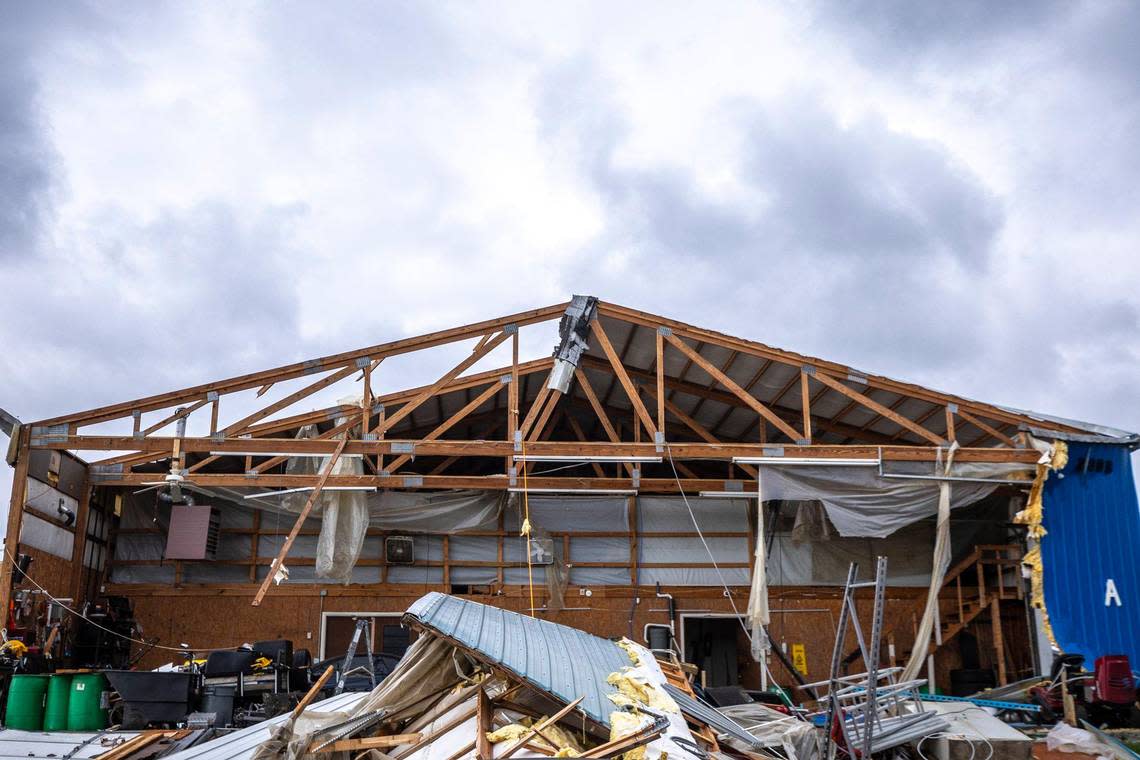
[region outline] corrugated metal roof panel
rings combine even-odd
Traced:
[[[290,712],[278,716],[191,748],[167,756],[162,760],[244,760],[251,757],[258,746],[270,737],[272,729],[284,722],[290,717]],[[307,710],[315,712],[348,712],[367,696],[368,692],[349,692],[312,704]]]
[[[71,756],[74,760],[84,760],[108,752],[112,747],[105,743],[113,740],[117,742],[125,741],[135,737],[140,732],[132,731],[106,732],[101,739],[98,732],[57,732],[29,731],[13,729],[0,729],[0,759],[15,758],[59,758],[74,752]]]
[[[1083,654],[1090,670],[1096,657],[1107,654],[1128,654],[1133,668],[1140,667],[1140,565],[1134,557],[1140,544],[1140,510],[1132,474],[1130,451],[1127,445],[1103,445],[1070,442],[1068,464],[1061,472],[1050,474],[1044,493],[1043,525],[1048,532],[1041,542],[1046,606],[1057,642],[1065,652]],[[1110,579],[1119,597],[1119,602],[1108,593]]]
[[[540,689],[566,702],[582,697],[581,709],[598,723],[608,726],[608,716],[613,707],[606,695],[616,691],[605,682],[608,675],[631,665],[628,655],[614,642],[569,627],[432,591],[418,600],[405,613],[426,626],[474,650]]]

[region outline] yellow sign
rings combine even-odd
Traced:
[[[792,652],[792,661],[796,670],[805,675],[807,674],[807,664],[805,646],[801,643],[792,644],[791,650]]]

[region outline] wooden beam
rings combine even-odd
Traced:
[[[550,392],[549,385],[549,376],[543,383],[529,409],[527,414],[519,428],[522,439],[526,440],[532,426],[533,426],[544,407],[547,397]]]
[[[398,411],[388,417],[383,424],[378,428],[378,432],[385,432],[391,428],[439,390],[477,362],[509,337],[508,333],[502,331],[475,350],[466,358],[446,373],[434,383],[426,388],[422,392],[402,406]]]
[[[958,413],[962,418],[990,435],[1008,445],[1012,448],[1017,448],[1017,444],[1015,440],[1008,436],[1002,433],[994,427],[984,422],[963,409],[959,408]]]
[[[845,365],[774,348],[758,342],[743,339],[607,302],[598,301],[598,314],[652,328],[669,327],[677,336],[710,343],[765,359],[769,359],[796,367],[812,366],[821,372],[843,377],[852,373],[864,375]],[[939,404],[956,403],[967,411],[1009,424],[1039,424],[1030,417],[1004,410],[998,407],[943,393],[877,375],[866,375],[868,386]],[[1082,432],[1078,428],[1059,423],[1052,423],[1054,428],[1061,431]]]
[[[545,407],[526,437],[527,442],[536,440],[544,431],[550,418],[562,395],[561,391],[553,390],[549,392],[547,401]]]
[[[657,415],[657,424],[658,430],[663,440],[665,437],[665,398],[664,383],[665,379],[664,360],[664,339],[660,331],[655,331],[656,377]]]
[[[465,418],[472,412],[500,391],[504,385],[501,381],[492,383],[481,393],[426,435],[422,440],[429,441],[437,439]],[[386,468],[389,474],[396,472],[402,465],[411,460],[412,455],[404,454],[391,462]]]
[[[17,460],[14,467],[11,496],[4,542],[4,555],[0,564],[0,614],[4,615],[6,628],[8,611],[10,607],[15,561],[19,547],[19,540],[24,510],[30,454],[29,446],[31,427],[26,425],[19,428],[17,447]]]
[[[809,384],[809,374],[801,369],[800,375],[801,391],[801,401],[803,408],[803,424],[804,438],[809,445],[812,441],[812,428],[810,407],[811,405],[811,398]]]
[[[354,365],[336,371],[305,387],[247,416],[223,429],[223,434],[229,436],[246,430],[251,424],[259,421],[355,373],[357,369]]]
[[[585,442],[587,438],[580,424],[572,414],[567,414],[566,416],[572,430],[579,441]],[[596,477],[600,478],[605,476],[603,469],[600,464],[596,462],[591,462]]]
[[[947,430],[947,439],[952,443],[956,441],[955,414],[951,405],[947,405],[945,408],[945,415]]]
[[[591,325],[592,334],[597,338],[599,344],[609,360],[615,375],[621,384],[635,411],[636,415],[649,433],[651,439],[655,437],[657,430],[649,414],[641,400],[622,362],[615,351],[600,321],[596,318]]]
[[[83,588],[83,577],[85,569],[84,556],[87,543],[87,528],[89,520],[90,502],[92,491],[88,474],[85,478],[78,504],[74,526],[73,545],[71,568],[72,577],[70,587],[73,604],[80,605],[84,599]]]
[[[841,382],[818,371],[815,376],[818,381],[854,400],[901,426],[915,433],[925,439],[939,446],[948,445],[947,441],[923,427],[863,394],[849,388]]]
[[[368,357],[373,359],[407,353],[477,337],[511,324],[522,326],[543,322],[560,317],[569,303],[563,303],[440,331],[292,364],[223,380],[35,422],[41,426],[70,422],[85,425],[128,416],[136,409],[145,412],[200,399],[210,392],[226,394],[263,385],[268,381],[278,382],[310,374],[316,369],[331,369],[354,363],[356,359]]]
[[[698,365],[727,388],[742,401],[788,436],[794,442],[798,442],[802,436],[776,414],[758,400],[752,396],[705,358],[697,353],[682,340],[675,335],[671,333],[664,336],[668,341],[688,356]]]
[[[664,402],[665,408],[699,436],[707,442],[718,444],[722,442],[715,437],[709,430],[693,417],[687,414],[672,402],[666,399]],[[758,470],[752,465],[742,464],[738,466],[744,471],[753,477],[758,477]]]
[[[258,607],[272,584],[275,573],[281,566],[288,552],[296,538],[333,470],[337,461],[348,443],[348,437],[342,439],[324,467],[314,489],[310,494],[305,504],[276,557],[269,567],[266,576],[252,602],[252,606]]]
[[[151,425],[141,431],[142,436],[146,436],[181,418],[186,417],[209,402],[204,399],[188,407],[182,407],[158,422]]]
[[[596,415],[610,441],[614,443],[620,443],[620,437],[583,370],[579,366],[575,371],[575,375],[583,392]],[[626,463],[625,467],[631,478],[635,469],[630,463]]]

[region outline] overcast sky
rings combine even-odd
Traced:
[[[0,1],[0,406],[27,421],[555,302],[579,292],[981,399],[1140,431],[1140,44],[1140,4],[1133,2],[988,2],[606,3],[49,3]],[[405,377],[387,375],[388,388],[426,379],[414,365]],[[11,471],[0,465],[0,493],[8,493]]]

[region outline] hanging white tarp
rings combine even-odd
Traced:
[[[939,489],[937,480],[898,479],[881,475],[876,467],[834,467],[809,465],[805,466],[764,466],[764,499],[794,500],[817,500],[822,503],[829,519],[841,536],[883,538],[905,526],[938,513]],[[1000,483],[955,481],[949,505],[951,509],[970,505],[990,494]],[[1009,468],[996,470],[988,477],[1009,477]],[[975,469],[972,474],[981,477]]]

